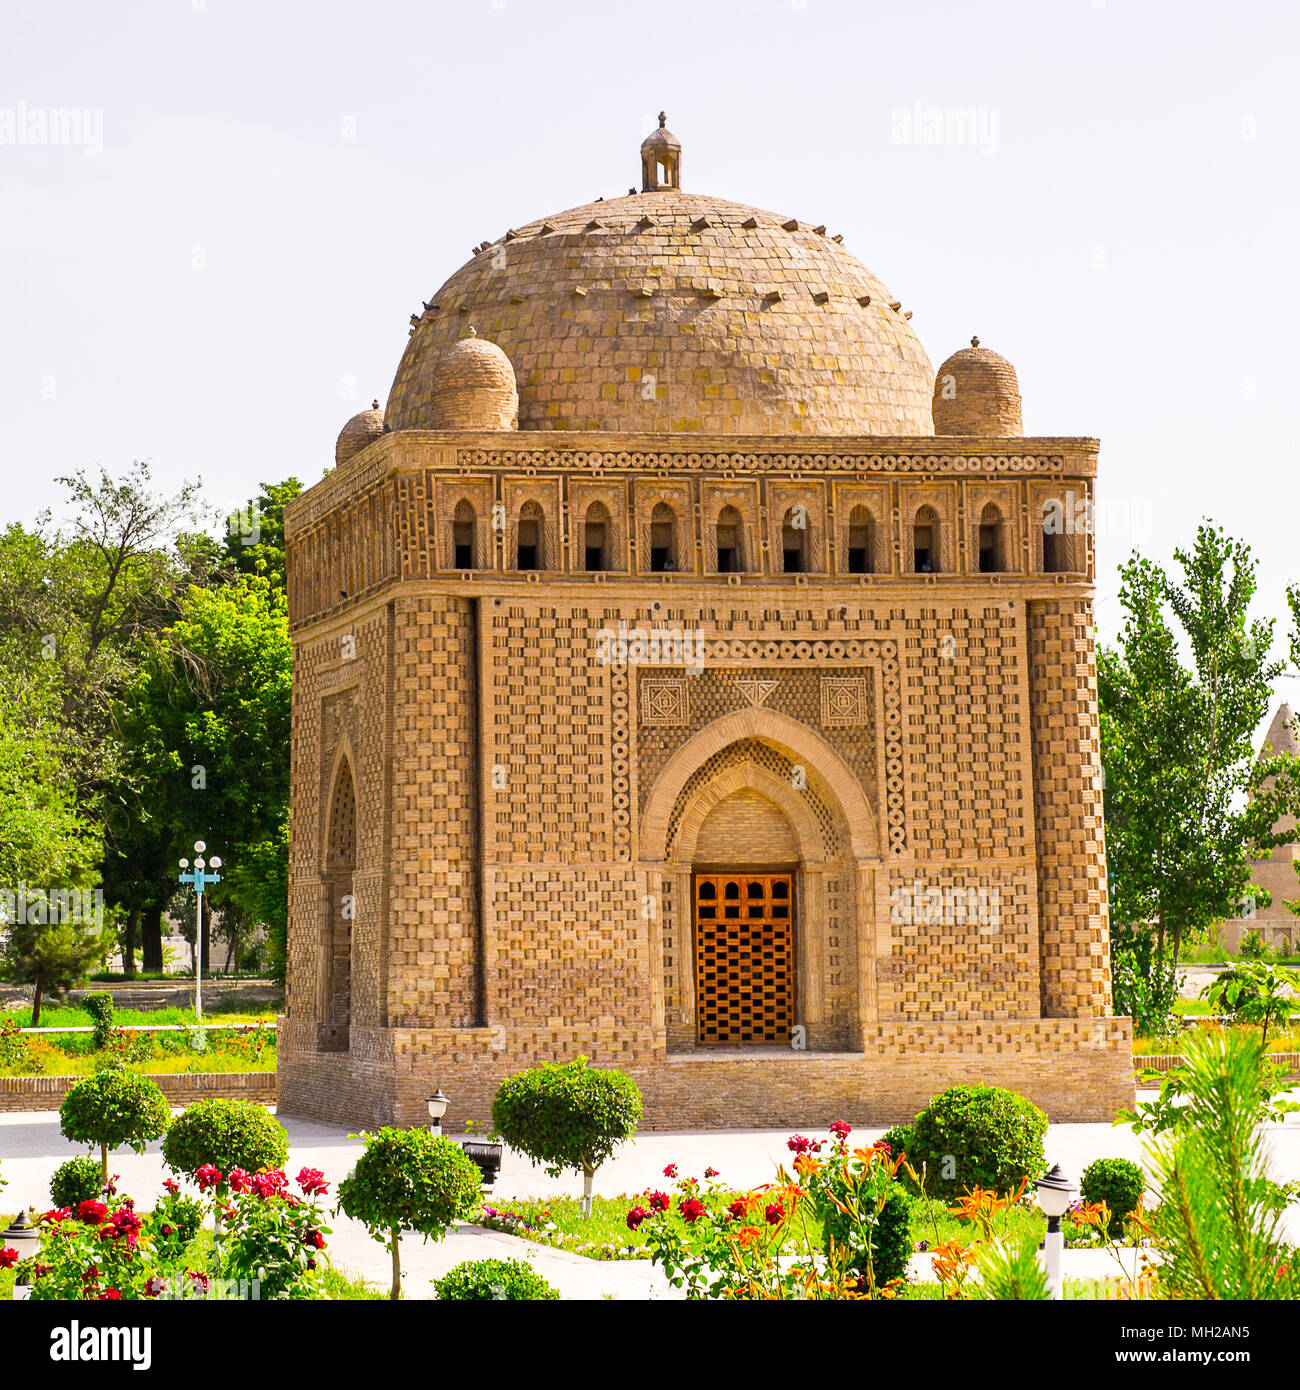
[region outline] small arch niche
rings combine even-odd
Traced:
[[[1000,573],[1006,570],[1005,536],[1005,525],[1000,509],[992,502],[983,507],[978,528],[978,568],[981,573]]]
[[[799,574],[808,572],[808,543],[809,531],[807,510],[800,505],[787,510],[782,525],[782,571],[788,574]]]
[[[744,528],[742,516],[736,507],[728,505],[722,508],[717,518],[715,568],[717,573],[724,574],[744,572],[746,568],[744,553]]]
[[[1049,499],[1043,505],[1042,538],[1042,570],[1047,573],[1064,573],[1072,570],[1072,549],[1069,536],[1065,533],[1064,510],[1059,503]]]
[[[459,570],[470,570],[478,568],[476,550],[476,513],[471,503],[463,498],[456,506],[453,518],[453,567]]]
[[[847,569],[850,574],[868,574],[874,572],[874,520],[869,510],[863,505],[853,507],[849,517],[847,540]]]
[[[676,540],[676,517],[672,508],[666,503],[661,502],[656,505],[651,513],[649,566],[651,572],[661,573],[672,572],[677,569]]]
[[[584,521],[583,534],[583,567],[588,572],[603,572],[609,568],[609,548],[611,536],[611,524],[609,514],[603,504],[597,502],[588,507]]]
[[[524,504],[520,511],[518,524],[517,541],[516,568],[521,571],[533,571],[544,569],[543,545],[544,541],[544,514],[538,502],[530,501]]]
[[[913,569],[916,574],[940,573],[940,524],[938,514],[932,507],[924,506],[917,511],[913,528]]]

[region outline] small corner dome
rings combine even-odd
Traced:
[[[518,427],[519,400],[515,373],[509,358],[500,347],[477,336],[472,326],[466,336],[455,343],[441,356],[433,375],[428,428],[470,431],[484,430],[512,430]]]
[[[384,412],[376,398],[370,408],[351,417],[345,425],[337,438],[335,456],[337,468],[382,435],[384,431]]]
[[[973,337],[969,346],[951,355],[937,370],[933,396],[933,420],[935,436],[1021,437],[1023,433],[1021,400],[1016,373],[1011,363],[998,354],[980,346],[978,337]]]

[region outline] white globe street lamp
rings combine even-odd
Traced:
[[[1063,1295],[1062,1252],[1063,1240],[1060,1223],[1077,1189],[1057,1164],[1035,1184],[1040,1207],[1048,1221],[1044,1245],[1046,1275],[1051,1296],[1059,1301]]]

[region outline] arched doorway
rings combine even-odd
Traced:
[[[692,874],[694,937],[696,1041],[702,1045],[788,1044],[795,1021],[795,893],[800,849],[795,831],[777,804],[757,790],[746,787],[724,798],[707,813],[695,837]]]
[[[642,821],[642,855],[659,890],[658,947],[665,1046],[672,1052],[710,1046],[746,1047],[785,1046],[831,1052],[860,1045],[863,1013],[872,1007],[861,984],[874,948],[874,870],[877,855],[874,819],[859,785],[812,730],[773,712],[756,709],[729,715],[707,726],[670,759],[648,794]]]
[[[321,1021],[318,1031],[318,1046],[323,1050],[348,1051],[350,1027],[352,960],[352,928],[355,917],[354,875],[356,855],[356,796],[350,765],[344,757],[337,770],[326,839],[324,880],[326,917],[322,955]]]

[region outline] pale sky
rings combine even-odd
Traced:
[[[1027,433],[1096,435],[1102,443],[1099,501],[1114,514],[1100,545],[1098,614],[1104,639],[1115,633],[1115,567],[1135,542],[1163,561],[1207,514],[1250,542],[1260,560],[1261,610],[1284,619],[1284,584],[1300,581],[1300,419],[1296,411],[1300,211],[1300,7],[1292,0],[1023,0],[877,4],[835,0],[602,0],[463,0],[283,3],[249,0],[30,1],[6,6],[0,73],[0,425],[6,521],[59,505],[58,473],[146,458],[167,488],[198,475],[223,510],[247,500],[260,480],[319,478],[344,420],[387,390],[407,339],[407,317],[484,241],[519,223],[639,185],[639,143],[662,107],[683,146],[683,187],[825,224],[902,300],[935,366],[975,334],[1018,368]],[[74,144],[30,143],[46,111],[84,111]],[[1300,679],[1283,692],[1300,706]]]

